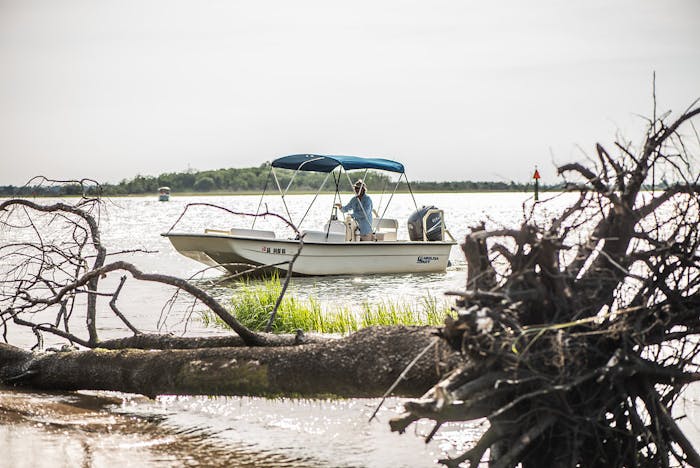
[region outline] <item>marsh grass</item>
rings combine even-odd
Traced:
[[[300,299],[287,293],[281,303],[271,330],[275,333],[292,333],[298,329],[309,332],[346,334],[365,327],[380,325],[439,325],[443,323],[445,316],[451,313],[448,303],[431,296],[424,297],[417,303],[386,300],[375,303],[363,302],[358,311],[346,306],[336,306],[331,309],[324,309],[317,298]],[[241,323],[250,329],[259,331],[265,328],[270,314],[281,291],[279,278],[274,277],[260,281],[239,283],[239,292],[231,299],[231,311]],[[227,327],[217,316],[209,311],[201,313],[202,320],[206,326]]]

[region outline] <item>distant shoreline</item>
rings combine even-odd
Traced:
[[[217,191],[206,192],[185,191],[181,192],[171,192],[170,198],[187,197],[226,196],[257,196],[261,195],[261,191]],[[489,193],[513,193],[534,194],[534,190],[412,190],[413,194],[466,194]],[[0,193],[0,198],[26,197],[39,198],[78,198],[84,195],[78,194],[48,194],[26,193],[13,195],[9,194]],[[159,193],[155,193],[107,194],[99,195],[104,198],[148,198],[152,197],[157,199]],[[317,192],[309,191],[290,191],[286,195],[315,195]],[[539,193],[555,193],[562,191],[559,189],[540,189]],[[405,190],[397,190],[394,194],[410,194],[411,191]],[[334,191],[322,191],[318,195],[333,195]],[[267,191],[266,194],[272,196],[279,195],[278,191]],[[367,192],[371,195],[382,195],[382,192]],[[391,195],[392,192],[384,192],[383,195]],[[84,196],[90,197],[96,195],[91,193]],[[346,193],[346,191],[341,191],[341,193]]]
[[[160,187],[168,187],[173,194],[192,196],[209,195],[247,195],[260,193],[264,190],[275,193],[279,187],[292,189],[289,193],[301,194],[306,193],[316,193],[319,187],[324,187],[324,193],[333,193],[335,189],[352,192],[351,181],[343,179],[329,180],[328,174],[312,172],[296,172],[292,170],[279,168],[273,173],[268,163],[257,167],[219,169],[215,170],[166,173],[155,176],[146,176],[138,175],[131,179],[125,179],[118,183],[100,183],[89,179],[66,181],[54,181],[41,178],[32,179],[29,186],[0,185],[0,196],[24,196],[31,195],[54,196],[92,194],[100,193],[105,196],[123,196],[146,195],[158,192]],[[397,193],[421,192],[428,193],[528,192],[533,190],[534,181],[524,183],[512,181],[414,181],[409,184],[405,181],[396,180],[386,174],[375,171],[360,173],[371,193],[391,193],[395,188]],[[550,186],[541,183],[540,189],[543,191],[560,185]],[[359,175],[353,173],[350,177],[354,178]]]
[[[498,190],[478,189],[468,190],[462,189],[444,190],[414,189],[410,191],[402,189],[392,193],[399,194],[481,194],[518,193],[534,195],[534,188],[530,187],[529,190],[518,189],[506,190]],[[261,196],[261,191],[214,191],[208,192],[186,191],[171,191],[170,198],[185,197],[230,196]],[[0,198],[78,198],[83,196],[90,197],[97,196],[93,193],[82,194],[76,193],[71,194],[49,193],[32,193],[26,188],[27,193],[8,194],[0,192]],[[98,195],[103,198],[158,198],[158,192],[151,193],[138,193],[120,194],[110,193]],[[566,192],[563,187],[553,186],[555,187],[540,187],[539,192],[541,194]],[[286,195],[316,195],[315,191],[300,190],[296,191],[290,190]],[[650,192],[663,191],[663,186],[655,189],[645,188],[641,192]],[[392,192],[370,192],[369,195],[391,195]],[[269,196],[279,195],[278,190],[268,191],[264,193]],[[321,191],[320,195],[330,195],[336,193],[333,191]],[[350,194],[350,192],[342,190],[340,194]]]
[[[178,192],[172,191],[170,197],[185,196],[242,196],[261,195],[261,191],[220,191],[204,192],[188,191]],[[454,194],[461,193],[529,193],[533,191],[513,190],[412,190],[413,193],[450,193]],[[296,191],[290,190],[286,195],[316,195],[315,191]],[[158,194],[150,194],[142,193],[140,194],[108,195],[111,197],[133,197],[157,195]],[[412,191],[404,190],[397,190],[394,194],[410,194]],[[279,195],[278,191],[267,191],[265,195]],[[333,195],[335,191],[320,191],[320,195],[328,194]],[[368,191],[368,195],[380,195],[382,192],[376,192]],[[384,192],[385,195],[389,195],[393,192]],[[547,191],[540,189],[541,194]],[[347,192],[341,190],[341,194]]]

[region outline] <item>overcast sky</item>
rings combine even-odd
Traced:
[[[528,180],[537,164],[546,182],[554,182],[554,164],[583,159],[597,141],[609,143],[618,131],[638,141],[641,116],[652,113],[652,71],[656,70],[659,108],[680,112],[700,95],[700,0],[477,1],[283,0],[276,1],[92,0],[0,0],[0,185],[21,184],[38,173],[55,178],[93,178],[103,182],[183,170],[255,166],[279,156],[297,153],[347,154],[386,157],[404,162],[411,180]]]

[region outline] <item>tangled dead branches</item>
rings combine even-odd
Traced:
[[[673,409],[685,386],[700,379],[698,365],[700,322],[700,232],[698,228],[700,186],[690,150],[697,148],[699,141],[688,143],[683,131],[694,130],[691,120],[700,113],[697,103],[670,123],[667,115],[651,120],[642,147],[635,150],[630,143],[616,142],[619,155],[614,157],[600,144],[596,146],[596,158],[590,166],[572,162],[558,168],[570,191],[579,192],[578,200],[551,221],[537,222],[532,214],[542,206],[536,205],[520,229],[488,231],[484,226],[475,227],[462,245],[468,264],[467,291],[458,293],[459,319],[448,319],[438,334],[464,356],[464,365],[428,392],[422,399],[405,403],[405,413],[391,422],[392,430],[402,432],[413,422],[424,417],[436,421],[436,429],[446,421],[488,418],[489,428],[471,450],[457,457],[440,461],[447,466],[476,465],[488,457],[491,466],[641,466],[700,465],[700,457],[678,426]],[[649,191],[660,179],[666,181],[660,190]]]
[[[8,199],[0,203],[0,228],[5,231],[11,230],[16,241],[0,243],[0,328],[7,343],[8,325],[12,323],[32,330],[37,338],[36,347],[42,348],[43,343],[42,334],[49,333],[64,339],[69,343],[91,348],[105,345],[98,337],[98,302],[109,304],[109,309],[135,337],[122,343],[125,347],[134,342],[142,342],[146,339],[119,308],[116,302],[128,276],[123,276],[114,290],[103,287],[101,282],[108,274],[127,273],[137,280],[165,284],[190,295],[210,309],[238,334],[246,345],[294,344],[285,337],[253,332],[244,326],[227,310],[209,294],[191,282],[168,275],[145,273],[132,264],[123,260],[107,261],[125,252],[108,252],[100,237],[99,220],[104,201],[98,196],[90,197],[85,194],[100,194],[99,185],[90,180],[70,181],[55,181],[42,177],[33,179],[30,183],[49,184],[68,184],[81,187],[84,196],[71,203],[66,199],[48,204],[21,198]],[[84,316],[84,331],[80,333],[77,319]],[[232,213],[254,216],[280,216],[273,213],[252,214]],[[162,337],[153,336],[151,343],[162,343]]]

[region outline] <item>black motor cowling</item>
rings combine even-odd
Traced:
[[[423,229],[423,220],[428,213],[425,223],[426,231],[425,236],[428,241],[439,241],[443,240],[443,213],[434,206],[423,206],[409,216],[407,224],[410,241],[422,241],[424,236]],[[431,209],[436,211],[428,214]]]

